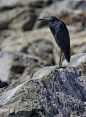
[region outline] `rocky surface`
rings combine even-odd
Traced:
[[[29,44],[25,46],[21,51],[25,53],[33,55],[39,57],[49,63],[53,63],[54,62],[53,58],[54,60],[53,55],[53,45],[50,41],[42,39],[41,40],[37,40],[33,42],[35,43],[31,42],[33,43],[27,43]],[[44,47],[45,47],[45,48],[44,49]]]
[[[85,110],[86,102],[85,104],[86,98],[86,72],[83,71],[86,69],[82,69],[81,66],[76,67],[69,67],[71,68],[66,67],[62,68],[58,68],[58,66],[53,66],[49,67],[46,67],[39,70],[32,75],[33,76],[28,75],[26,76],[24,75],[12,84],[10,84],[9,89],[4,89],[4,93],[5,94],[1,93],[0,102],[1,107],[0,110],[0,114],[1,116],[14,117],[21,116],[28,117],[26,116],[41,117],[39,116],[44,117],[46,116],[49,117],[53,116],[54,117],[59,116],[63,117],[77,116],[81,116],[81,115],[85,116],[86,114],[86,108]]]
[[[37,70],[45,66],[49,65],[46,61],[42,60],[39,58],[33,55],[29,54],[27,55],[23,53],[8,51],[2,51],[0,54],[0,67],[1,65],[0,70],[0,77],[1,81],[4,81],[9,83],[15,80],[24,74],[29,74],[29,75],[33,73]],[[28,68],[29,67],[28,71],[26,68]],[[32,69],[33,67],[33,71]],[[4,80],[3,78],[4,76]],[[27,71],[29,72],[26,72]]]
[[[58,0],[14,0],[16,1],[11,0],[5,1],[7,0],[0,0],[0,117],[85,117],[86,115],[86,22],[86,1],[80,1],[82,0],[76,1]],[[48,27],[47,22],[38,22],[37,19],[43,17],[47,17],[51,15],[54,15],[66,23],[70,34],[71,50],[71,60],[69,64],[65,59],[62,64],[64,66],[61,68],[58,67],[59,59],[59,49],[55,41],[51,32]]]
[[[24,0],[26,1],[22,0],[14,0],[16,1],[11,0],[5,1],[7,0],[0,0],[0,10],[4,10],[13,9],[14,7],[23,6],[29,6],[33,7],[38,8],[44,7],[49,5],[54,1],[52,0],[33,0],[35,1],[29,0]]]
[[[53,4],[47,8],[43,10],[42,11],[39,16],[38,19],[39,17],[39,19],[44,17],[55,16],[59,19],[60,19],[66,23],[66,24],[71,25],[71,23],[73,27],[73,25],[77,28],[78,32],[79,30],[83,30],[83,28],[86,28],[86,22],[85,24],[86,16],[86,11],[84,6],[86,3],[86,1],[84,1],[83,0],[82,5],[80,1],[78,2],[69,0],[71,1],[69,1],[63,0],[65,1],[60,1],[59,3],[59,1],[54,4]],[[34,29],[40,28],[48,24],[45,22],[39,21],[41,22],[36,22],[33,28]],[[82,11],[83,9],[83,13]]]
[[[47,51],[49,51],[50,48],[52,49],[54,57],[55,62],[57,65],[58,61],[59,50],[55,41],[49,29],[48,28],[44,28],[44,29],[35,30],[30,32],[26,32],[16,37],[7,38],[2,44],[1,46],[1,50],[8,51],[12,50],[13,51],[22,51],[22,49],[26,47],[26,50],[23,51],[27,51],[28,47],[27,49],[27,45],[29,45],[28,43],[32,44],[33,42],[33,45],[30,45],[29,48],[29,53],[33,54],[37,56],[41,56],[39,57],[44,58],[40,55],[44,55],[44,52],[43,51],[39,52],[41,48],[43,50],[48,49]],[[75,54],[80,50],[78,49],[86,43],[86,30],[83,31],[71,34],[70,37],[71,41],[71,55]],[[48,48],[47,43],[44,42],[48,42],[47,41],[50,43],[53,43],[51,44],[51,48],[50,45],[49,43],[49,47]],[[43,40],[44,38],[44,41],[39,41],[39,43],[38,45],[37,40]],[[48,56],[52,56],[49,54],[52,54],[52,52],[48,54],[50,55]],[[41,54],[39,55],[35,54],[37,53]],[[35,51],[33,51],[34,49],[32,48],[35,48]],[[42,42],[42,47],[41,45]],[[71,33],[71,29],[70,32]],[[44,49],[43,48],[44,46]]]
[[[11,10],[7,10],[0,13],[0,18],[1,16],[0,21],[0,29],[5,29],[9,28],[9,29],[24,30],[30,30],[34,24],[35,21],[37,17],[34,10],[31,10],[31,9],[27,7],[22,7],[24,8],[20,7],[16,7],[18,8],[15,8]],[[34,16],[33,14],[34,12]]]

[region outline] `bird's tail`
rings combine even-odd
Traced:
[[[64,54],[65,57],[68,62],[70,62],[70,51],[68,50],[69,51],[65,51]]]

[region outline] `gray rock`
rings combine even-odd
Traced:
[[[86,53],[86,43],[84,44],[83,44],[77,52],[77,54],[82,53]]]
[[[70,63],[65,60],[63,61],[62,65],[65,66],[71,66],[76,67],[80,65],[81,63],[84,64],[86,63],[86,53],[81,53],[79,54],[78,54],[71,56]]]
[[[4,1],[0,0],[0,11],[11,9],[15,7],[22,6],[29,6],[33,7],[38,8],[44,7],[51,4],[52,2],[52,0],[42,0],[44,1],[40,0],[34,0],[36,1],[28,0],[23,1],[25,0],[18,0],[12,1],[14,0],[7,0],[9,1],[3,0]]]
[[[82,0],[76,1],[72,1],[72,0],[68,3],[68,7],[76,10],[78,9],[82,10],[86,10],[86,6],[85,8],[86,4],[86,1]]]
[[[73,1],[69,0],[71,1],[63,0],[65,1],[58,1],[53,4],[50,6],[44,9],[43,10],[40,14],[38,18],[39,19],[44,17],[55,16],[59,19],[63,21],[68,25],[72,25],[71,24],[77,27],[77,30],[81,30],[86,28],[85,21],[86,18],[85,13],[85,9],[84,11],[80,9],[81,7],[79,9],[78,4],[80,4],[80,1]],[[39,22],[37,21],[34,26],[33,29],[37,29],[47,25],[47,23],[45,22],[39,21]],[[72,8],[74,7],[72,6],[75,6],[72,4],[76,4],[77,8],[77,10]],[[86,3],[84,0],[83,3],[82,7],[84,7],[81,9],[85,8],[84,4],[86,4]],[[69,7],[70,6],[72,7]]]
[[[30,52],[31,54],[35,54],[36,55],[33,51],[34,50],[31,50],[32,47],[35,47],[36,54],[37,53],[39,53],[39,56],[41,52],[38,50],[42,49],[44,50],[47,48],[49,50],[50,48],[51,52],[51,54],[50,52],[47,56],[49,55],[51,61],[52,59],[52,55],[54,59],[54,64],[58,64],[59,62],[59,49],[51,32],[49,28],[44,28],[42,29],[35,30],[33,31],[29,31],[22,33],[19,35],[14,37],[10,37],[5,40],[4,41],[1,45],[1,50],[6,51],[17,51],[19,52],[30,43],[33,45],[31,47],[30,45]],[[82,31],[82,32],[73,33],[69,36],[72,36],[70,37],[71,41],[70,40],[71,44],[71,53],[75,54],[75,49],[77,53],[79,49],[83,44],[84,43],[86,43],[86,31]],[[44,44],[46,44],[45,42],[47,42],[48,41],[49,43],[53,43],[51,44],[49,44],[48,48],[47,45],[45,49],[45,45]],[[45,52],[47,53],[49,51],[46,51],[48,50],[44,51],[43,55],[41,56],[43,57],[44,54],[45,56]],[[40,40],[39,42],[37,45],[37,43],[33,43],[39,40]],[[43,39],[47,41],[41,41],[41,39]],[[40,47],[40,49],[37,48],[39,47],[36,47],[36,45]],[[40,45],[42,45],[42,42],[43,42],[43,43],[44,47]],[[77,46],[78,48],[76,49],[75,47]],[[56,49],[53,48],[55,47]],[[44,58],[43,60],[45,60]],[[51,50],[52,49],[54,50]]]
[[[32,77],[30,76],[23,76],[13,83],[13,88],[10,87],[8,91],[6,88],[4,95],[0,96],[0,106],[1,104],[0,111],[0,115],[4,117],[6,116],[9,117],[16,117],[21,116],[28,117],[26,116],[40,117],[38,116],[45,117],[45,116],[49,117],[53,116],[54,117],[70,117],[71,113],[73,115],[79,116],[81,115],[85,116],[86,112],[85,108],[86,104],[85,105],[86,99],[86,87],[85,74],[83,74],[83,69],[80,71],[78,71],[78,68],[72,68],[74,67],[68,68],[60,68],[59,70],[58,66],[54,66],[50,67],[46,67],[34,73]],[[25,81],[20,84],[20,83],[23,78],[24,80]],[[78,73],[81,72],[81,74]]]
[[[23,53],[18,52],[14,52],[10,51],[9,52],[3,51],[1,51],[0,56],[0,67],[1,65],[0,70],[0,80],[3,81],[4,81],[8,83],[16,81],[14,80],[16,79],[23,75],[23,74],[27,74],[31,75],[32,74],[37,70],[39,69],[37,68],[41,68],[47,65],[47,62],[44,61],[39,58],[29,54],[27,55]],[[27,72],[26,68],[29,67],[28,71]]]
[[[0,13],[0,18],[1,16],[0,21],[0,29],[6,29],[7,28],[19,30],[28,30],[32,29],[32,28],[37,16],[34,11],[35,10],[32,10],[27,7],[16,7],[18,8],[14,8],[14,9],[1,12]]]
[[[50,0],[34,0],[36,1],[31,1],[29,4],[30,7],[41,8],[49,5],[54,1]]]
[[[20,35],[22,33],[12,30],[1,30],[0,33],[0,45],[4,42],[6,38],[11,37],[15,37]],[[0,48],[1,50],[1,45]]]
[[[22,52],[36,56],[44,60],[48,63],[53,64],[54,60],[53,55],[53,45],[50,41],[43,39],[39,40],[38,40],[31,43],[28,43],[22,50]]]
[[[11,68],[12,60],[13,59],[12,55],[8,55],[7,53],[3,54],[4,53],[0,52],[0,67],[1,65],[0,70],[0,80],[3,81],[7,82],[9,78],[10,68]]]
[[[30,1],[31,0],[22,1],[24,0],[18,0],[12,1],[14,0],[7,0],[9,1],[3,0],[4,1],[0,0],[0,9],[5,10],[3,9],[9,8],[7,9],[12,8],[13,8],[17,6],[23,5],[27,5]]]

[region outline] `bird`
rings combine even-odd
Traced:
[[[60,49],[60,54],[59,63],[59,67],[62,67],[63,56],[64,58],[64,55],[68,63],[69,61],[70,63],[70,36],[67,28],[65,23],[54,16],[51,16],[47,18],[42,18],[37,20],[48,21],[49,23],[49,27],[54,37],[57,44]]]

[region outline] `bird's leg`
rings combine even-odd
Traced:
[[[62,68],[62,64],[64,57],[64,53],[62,53],[61,58],[61,66]]]
[[[59,64],[59,68],[66,68],[66,66],[62,66],[62,64],[64,57],[64,52],[63,54],[60,48],[60,57]]]
[[[62,65],[62,52],[60,47],[60,56],[59,63],[59,67],[63,66]]]

